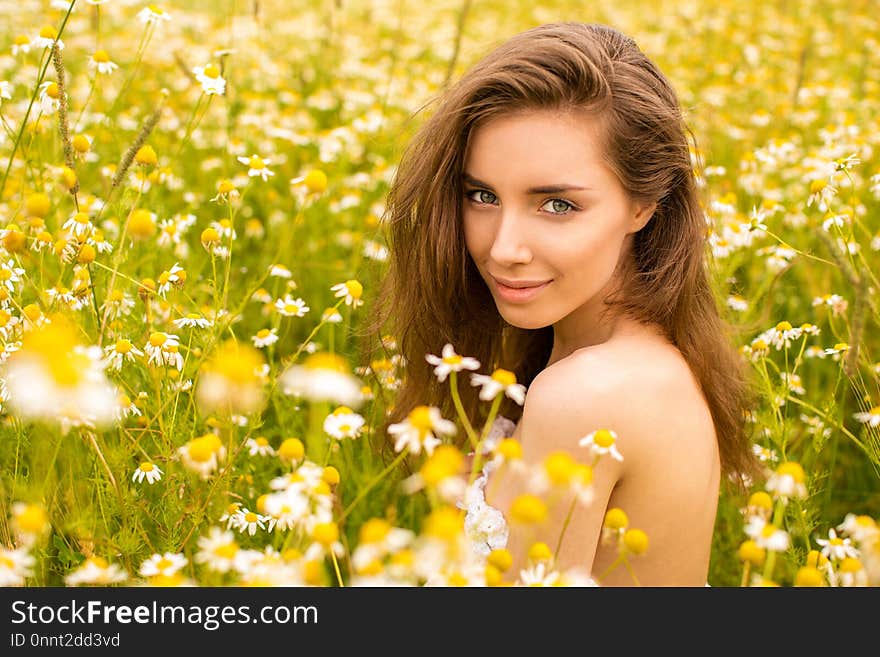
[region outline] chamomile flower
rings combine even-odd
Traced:
[[[269,177],[275,175],[268,167],[272,160],[268,159],[263,159],[258,155],[254,154],[249,157],[240,156],[236,159],[241,163],[249,166],[248,173],[248,177],[261,177],[263,181],[267,181]]]
[[[379,262],[383,262],[387,261],[389,254],[387,247],[373,240],[365,240],[363,246],[363,255],[368,258]]]
[[[806,476],[803,469],[799,463],[791,461],[787,461],[779,465],[774,472],[767,480],[765,487],[769,492],[774,493],[775,498],[780,498],[786,500],[793,497],[800,498],[805,498],[807,495],[807,489],[805,483]]]
[[[57,31],[53,26],[45,25],[40,30],[37,36],[32,39],[30,44],[36,48],[52,48],[56,41],[59,49],[63,51],[64,44],[58,37]]]
[[[878,405],[865,412],[861,412],[853,414],[853,417],[858,421],[869,426],[874,427],[880,426],[880,405]]]
[[[98,49],[91,56],[88,61],[89,70],[95,70],[99,74],[108,75],[118,68],[117,64],[110,60],[109,55],[106,50]]]
[[[831,199],[837,194],[838,190],[829,182],[827,178],[819,178],[811,181],[807,203],[807,207],[814,205],[822,212],[827,212]]]
[[[736,294],[732,294],[727,299],[727,304],[730,308],[739,312],[743,312],[748,310],[749,306],[748,302],[740,295]]]
[[[352,279],[332,286],[331,290],[335,292],[335,297],[339,298],[344,297],[346,305],[356,308],[364,303],[361,298],[363,291],[363,287],[359,281]]]
[[[201,84],[203,92],[207,95],[222,95],[225,93],[226,81],[221,75],[220,71],[213,63],[208,65],[194,67],[192,71],[197,81]]]
[[[204,564],[210,569],[220,573],[227,573],[234,567],[235,559],[239,552],[239,547],[232,532],[212,525],[207,536],[203,536],[198,539],[199,550],[195,556],[195,562]]]
[[[197,313],[190,313],[185,316],[174,320],[172,322],[177,329],[188,328],[209,328],[213,326],[213,322]]]
[[[281,264],[274,264],[270,266],[269,273],[269,277],[276,277],[286,279],[290,279],[292,276],[292,272],[285,266]]]
[[[479,396],[479,400],[488,401],[493,400],[502,392],[508,397],[520,405],[524,405],[526,388],[521,384],[516,383],[516,377],[513,372],[500,368],[495,370],[491,376],[476,374],[471,375],[471,384],[474,386],[482,386]]]
[[[408,448],[411,454],[419,454],[423,448],[428,455],[432,454],[434,450],[442,441],[434,434],[453,435],[457,432],[454,422],[443,419],[439,408],[421,405],[414,408],[403,422],[391,424],[388,428],[388,433],[396,439],[394,449],[397,453]]]
[[[291,365],[279,378],[284,393],[304,397],[312,401],[328,401],[356,408],[362,404],[363,400],[361,393],[362,382],[351,374],[346,361],[337,354],[318,352],[308,356],[302,365]]]
[[[283,316],[290,317],[302,317],[309,312],[310,308],[302,298],[295,299],[288,294],[282,299],[277,299],[274,305],[275,309]]]
[[[265,399],[264,386],[264,370],[265,363],[262,353],[249,345],[230,339],[222,343],[212,355],[200,368],[201,374],[197,391],[197,400],[204,411],[218,411],[226,413],[237,413],[247,415],[260,409]]]
[[[250,456],[273,456],[275,451],[264,436],[260,436],[256,438],[248,438],[244,445],[246,447]]]
[[[65,582],[67,586],[90,585],[104,586],[128,580],[128,574],[118,565],[108,563],[104,558],[97,556],[90,556],[79,568],[65,576]]]
[[[328,307],[323,311],[322,316],[322,321],[326,323],[332,323],[330,324],[340,323],[343,321],[343,317],[335,307]]]
[[[207,433],[200,437],[194,438],[178,449],[181,461],[187,469],[198,474],[203,479],[209,479],[218,468],[220,463],[226,459],[226,449],[222,444],[218,436],[213,433]]]
[[[340,439],[349,438],[356,439],[365,423],[365,419],[360,415],[354,412],[349,408],[345,406],[340,406],[325,418],[323,425],[324,431],[333,438]]]
[[[164,298],[168,291],[173,287],[182,287],[186,281],[187,275],[185,270],[176,262],[170,270],[163,271],[159,276],[157,280],[158,284],[158,294]]]
[[[62,317],[56,317],[51,320],[40,315],[42,321],[25,335],[21,345],[7,359],[5,365],[5,384],[11,409],[23,419],[38,419],[59,422],[63,433],[75,426],[95,427],[99,424],[106,424],[114,421],[117,392],[104,373],[106,365],[100,347],[78,344],[78,334],[72,325]],[[26,316],[30,305],[24,308]]]
[[[188,563],[188,559],[182,554],[178,553],[165,552],[164,554],[153,554],[146,560],[142,564],[139,570],[139,574],[144,577],[153,577],[159,575],[169,577],[174,575],[184,567]]]
[[[277,329],[275,328],[268,329],[264,328],[259,330],[256,334],[251,337],[252,341],[257,348],[262,348],[270,346],[278,341]]]
[[[556,586],[561,576],[559,572],[553,569],[550,563],[542,560],[520,571],[517,585],[521,586],[538,587],[545,587]]]
[[[15,260],[10,259],[5,263],[0,263],[0,286],[7,288],[9,292],[15,293],[16,288],[16,284],[20,283],[25,272],[23,268],[16,266]]]
[[[174,367],[180,371],[183,367],[183,359],[179,351],[179,340],[178,336],[162,332],[153,332],[148,339],[144,349],[148,356],[148,364],[153,364],[159,367],[166,365]]]
[[[242,508],[239,513],[239,519],[237,523],[237,528],[241,534],[247,531],[249,535],[254,536],[259,528],[261,530],[266,530],[266,522],[271,518],[251,511],[246,508]]]
[[[476,370],[480,367],[480,363],[475,358],[462,356],[455,353],[454,348],[452,344],[447,343],[442,349],[441,358],[431,354],[426,355],[426,359],[428,363],[435,366],[434,373],[439,382],[444,382],[451,371],[459,372],[465,369],[470,370]]]
[[[42,113],[46,115],[51,115],[58,111],[60,104],[61,90],[55,82],[47,81],[40,84],[38,98]]]
[[[30,52],[31,40],[25,35],[18,35],[13,40],[11,47],[12,56],[15,56],[21,53],[26,54]]]
[[[150,462],[142,462],[135,471],[133,475],[132,480],[140,484],[145,478],[148,484],[153,484],[161,479],[163,472],[158,466]]]
[[[33,575],[33,567],[35,563],[35,559],[30,553],[28,547],[20,547],[16,549],[9,549],[0,544],[0,586],[4,587],[25,586],[25,580]]]
[[[153,4],[151,4],[139,11],[136,17],[143,23],[149,25],[155,25],[163,22],[167,22],[171,20],[171,16],[163,9]]]
[[[115,343],[104,348],[105,356],[109,368],[116,371],[120,371],[125,361],[131,362],[135,362],[137,358],[142,357],[145,353],[137,348],[128,339],[118,339]]]
[[[590,433],[579,440],[578,444],[583,447],[587,447],[596,458],[609,453],[615,460],[623,461],[623,457],[617,448],[616,443],[618,436],[613,430],[605,429],[599,429]]]
[[[822,547],[821,554],[832,561],[840,561],[848,557],[855,558],[859,557],[859,551],[853,546],[850,538],[844,538],[838,537],[834,529],[830,529],[828,535],[828,539],[816,539],[816,542]]]

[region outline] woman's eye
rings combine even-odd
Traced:
[[[550,207],[550,212],[554,214],[565,214],[574,209],[574,206],[570,203],[561,199],[551,199],[541,207]]]
[[[469,199],[478,203],[489,204],[493,204],[498,198],[491,192],[484,190],[472,190],[466,194]]]

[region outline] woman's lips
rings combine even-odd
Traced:
[[[552,281],[552,279],[548,281],[533,286],[523,287],[509,287],[493,277],[493,281],[499,296],[506,301],[514,303],[521,303],[531,301],[543,291]]]

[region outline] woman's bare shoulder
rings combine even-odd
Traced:
[[[533,381],[526,396],[525,418],[531,400],[535,413],[558,413],[558,422],[572,424],[572,433],[603,428],[615,429],[620,436],[621,448],[628,448],[633,455],[644,450],[649,452],[677,440],[680,447],[690,441],[714,449],[714,432],[710,413],[697,381],[686,361],[676,347],[654,332],[646,332],[619,337],[604,343],[581,349],[545,368]]]

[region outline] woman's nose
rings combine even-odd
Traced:
[[[511,214],[506,214],[501,216],[490,253],[490,257],[500,265],[505,266],[516,264],[528,264],[532,258],[532,251],[528,244],[527,232],[521,219]]]

